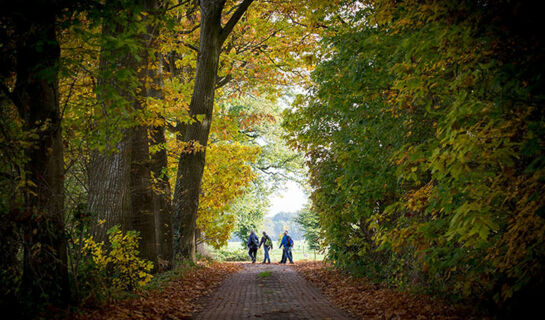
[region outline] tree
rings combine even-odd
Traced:
[[[193,121],[185,126],[183,134],[183,141],[190,144],[189,152],[185,152],[181,154],[178,166],[177,180],[174,193],[174,211],[176,219],[175,232],[177,232],[177,249],[182,258],[195,262],[195,232],[201,183],[205,162],[205,149],[207,145],[212,118],[219,57],[223,44],[253,0],[245,0],[239,5],[226,24],[222,26],[221,19],[226,0],[217,0],[215,1],[200,1],[201,23],[200,28],[199,51],[193,93],[189,109],[189,114]]]
[[[267,2],[254,10],[244,13],[244,18],[240,20],[222,45],[218,60],[218,68],[215,86],[219,99],[228,100],[248,93],[267,92],[278,92],[278,88],[269,84],[285,84],[296,78],[289,74],[294,74],[295,66],[300,63],[298,56],[313,38],[305,36],[306,30],[304,26],[290,22],[288,16],[292,16],[296,11],[295,6],[281,2]],[[192,95],[194,84],[195,61],[199,48],[199,33],[203,30],[199,21],[201,17],[194,2],[186,2],[167,10],[166,23],[174,26],[161,34],[159,47],[164,60],[164,100],[153,108],[160,107],[162,119],[169,132],[166,136],[169,149],[175,155],[180,148],[189,152],[197,148],[191,143],[184,140],[183,135],[194,120],[188,114],[190,102],[188,97]],[[236,3],[226,3],[226,11],[233,12],[239,7]],[[169,169],[169,173],[177,175],[176,170]],[[176,142],[171,141],[172,137],[171,133],[175,134]]]
[[[11,62],[2,66],[1,79],[2,96],[9,98],[17,110],[18,119],[28,139],[22,148],[25,158],[19,177],[23,192],[22,203],[17,203],[17,196],[11,204],[11,216],[22,228],[24,236],[23,247],[24,251],[21,295],[37,304],[24,311],[31,312],[46,302],[54,304],[66,303],[70,297],[66,264],[67,260],[64,232],[64,177],[63,146],[61,136],[61,116],[58,97],[58,73],[60,54],[59,44],[57,40],[57,19],[62,16],[65,3],[34,2],[14,4],[11,8],[3,8],[0,17],[3,31],[2,38],[6,40],[7,47],[2,49],[2,62]],[[15,74],[14,80],[10,74]]]
[[[247,191],[248,186],[255,178],[255,174],[252,170],[250,163],[255,161],[259,153],[259,148],[246,146],[236,143],[218,143],[210,144],[208,150],[208,155],[209,161],[205,167],[202,185],[202,194],[200,198],[200,205],[198,213],[197,225],[201,233],[201,240],[218,248],[226,244],[234,228],[237,224],[235,215],[229,213],[229,209],[232,204]]]
[[[311,175],[313,210],[317,212],[330,257],[340,266],[391,283],[406,285],[417,283],[438,293],[490,302],[495,300],[501,308],[525,311],[535,293],[543,290],[544,223],[541,210],[543,184],[539,180],[543,173],[543,134],[543,49],[537,49],[543,42],[533,43],[542,24],[532,4],[520,1],[506,2],[441,1],[403,2],[385,0],[366,2],[362,7],[349,2],[337,8],[339,19],[330,18],[319,51],[320,61],[312,76],[316,85],[288,116],[287,128],[291,131],[292,145],[307,154]]]
[[[321,239],[320,231],[319,218],[316,213],[315,213],[307,207],[303,209],[295,219],[296,222],[302,227],[305,239],[310,250],[319,250],[321,247],[320,241]]]
[[[288,231],[290,236],[294,240],[302,240],[304,235],[303,230],[301,229],[297,219],[300,214],[300,211],[293,211],[291,212],[279,212],[270,218],[270,225],[266,225],[265,229],[270,231],[270,234],[276,237],[281,236],[284,231]]]
[[[151,171],[154,181],[153,192],[153,205],[155,220],[155,232],[157,245],[159,264],[162,260],[165,265],[164,269],[170,269],[173,265],[174,260],[173,241],[173,226],[172,215],[171,192],[168,171],[168,160],[166,146],[165,129],[161,126],[151,128],[151,139],[150,143],[151,147],[157,146],[159,149],[151,154]]]
[[[241,241],[241,246],[246,247],[250,232],[253,229],[255,233],[260,229],[263,216],[263,211],[255,210],[247,210],[247,208],[243,208],[246,210],[237,210],[237,227],[234,233]]]
[[[157,13],[158,8],[156,1],[136,1],[122,7],[117,3],[111,3],[106,9],[103,24],[103,46],[101,50],[98,98],[104,110],[124,110],[126,128],[122,129],[120,137],[114,148],[109,140],[104,142],[107,146],[103,152],[94,151],[90,160],[89,189],[89,209],[98,215],[98,219],[106,222],[96,227],[99,239],[106,239],[106,230],[115,225],[121,225],[124,230],[138,230],[141,236],[140,249],[142,256],[158,265],[157,251],[163,251],[163,259],[170,264],[172,254],[169,248],[170,226],[168,212],[169,204],[165,194],[168,190],[164,178],[159,185],[160,193],[153,194],[152,170],[151,163],[156,174],[161,172],[166,160],[163,153],[157,153],[152,163],[149,150],[148,127],[143,119],[148,95],[157,97],[158,92],[149,90],[150,66],[155,58],[150,52],[154,36],[149,16]],[[162,131],[155,129],[154,136],[159,142],[165,138],[161,136]],[[155,225],[156,220],[159,226]]]
[[[174,248],[171,193],[171,187],[168,166],[167,142],[164,116],[157,112],[154,117],[160,121],[149,126],[150,164],[153,186],[153,206],[155,221],[155,234],[157,245],[158,258],[160,265],[164,264],[164,269],[168,269],[173,266],[174,260]],[[147,110],[153,110],[153,104],[164,99],[163,64],[163,58],[159,51],[155,51],[156,64],[152,64],[152,61],[147,61],[146,76],[144,87],[146,90],[146,104]],[[153,37],[157,36],[157,26],[148,25],[147,41],[152,41]]]

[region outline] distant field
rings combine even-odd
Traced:
[[[295,241],[293,250],[292,248],[294,262],[295,261],[308,260],[316,260],[320,261],[324,259],[324,254],[322,254],[317,251],[309,250],[308,246],[304,240],[300,241]],[[250,258],[247,254],[247,247],[242,247],[241,242],[229,242],[227,246],[219,250],[226,252],[235,253],[243,258],[245,256],[249,262]],[[281,258],[282,253],[282,249],[278,249],[279,243],[274,244],[274,249],[270,251],[271,262],[279,262]],[[264,252],[263,248],[260,248],[257,253],[257,261],[259,262],[263,261]],[[209,249],[212,255],[217,254],[218,250]]]

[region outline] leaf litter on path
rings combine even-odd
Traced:
[[[423,294],[414,294],[400,291],[373,283],[366,279],[353,277],[336,269],[324,262],[300,262],[295,265],[298,272],[306,279],[321,288],[325,295],[329,297],[335,305],[361,319],[377,319],[384,320],[397,319],[401,320],[410,319],[436,319],[440,320],[453,319],[490,319],[486,315],[479,314],[467,307],[450,304]]]
[[[100,309],[91,310],[87,310],[81,315],[76,316],[77,320],[120,319],[191,319],[193,314],[199,311],[202,307],[199,303],[200,298],[208,294],[214,289],[229,275],[240,270],[242,265],[235,263],[214,263],[210,264],[202,264],[197,267],[184,271],[180,277],[165,283],[159,287],[139,292],[137,297],[124,300],[104,306]]]

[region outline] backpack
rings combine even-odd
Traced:
[[[270,238],[270,237],[269,238],[267,235],[266,240],[264,244],[266,245],[264,246],[271,247],[273,246],[272,241]]]
[[[287,236],[287,243],[289,247],[293,247],[294,243],[291,237],[289,236]]]
[[[259,245],[259,240],[256,235],[253,240],[253,245],[254,243],[255,247],[258,247]]]

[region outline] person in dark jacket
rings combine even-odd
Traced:
[[[283,248],[283,252],[282,257],[280,263],[286,263],[288,259],[290,260],[290,264],[293,264],[293,259],[291,250],[293,246],[293,241],[289,235],[288,236],[288,231],[285,231],[279,248],[285,247]]]
[[[257,250],[259,246],[259,240],[253,230],[251,230],[247,245],[249,251],[248,252],[250,257],[252,261],[252,263],[255,263],[256,259]]]
[[[272,241],[268,235],[267,236],[266,232],[263,232],[263,235],[260,242],[259,246],[260,248],[262,244],[263,245],[264,251],[264,259],[262,263],[269,263],[270,265],[270,261],[269,250],[272,250],[273,246]]]

